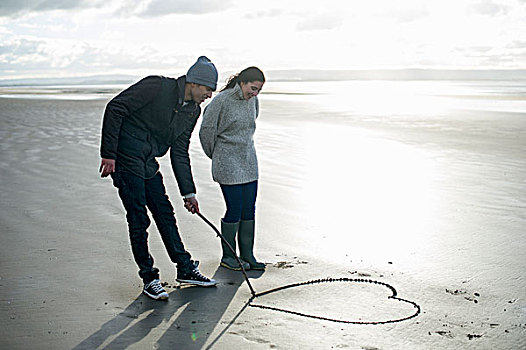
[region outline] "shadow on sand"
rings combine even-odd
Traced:
[[[218,287],[205,288],[192,286],[184,286],[170,293],[168,302],[152,300],[142,294],[120,313],[109,321],[102,325],[100,329],[84,340],[74,348],[75,350],[104,348],[105,349],[125,349],[139,342],[145,338],[157,327],[163,323],[168,324],[167,328],[156,341],[154,348],[167,349],[181,348],[186,349],[199,349],[203,348],[215,328],[221,325],[225,327],[206,348],[211,348],[235,321],[248,305],[249,293],[247,289],[247,303],[240,305],[240,309],[232,319],[221,321],[228,307],[232,301],[238,290],[245,280],[242,273],[233,271],[218,267],[213,276],[218,282]],[[251,278],[259,278],[263,272],[249,271],[248,273]],[[184,308],[174,320],[174,315],[178,313],[182,307]],[[147,344],[150,349],[152,344]]]

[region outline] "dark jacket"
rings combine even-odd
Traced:
[[[148,76],[120,93],[107,104],[103,121],[100,153],[102,158],[116,159],[116,170],[125,169],[145,179],[151,178],[159,171],[159,164],[155,158],[163,156],[170,149],[171,162],[181,195],[197,192],[193,181],[188,150],[191,135],[201,111],[199,105],[192,101],[184,104],[185,75],[177,79],[158,76]]]

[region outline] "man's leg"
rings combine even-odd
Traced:
[[[212,286],[216,284],[215,280],[207,278],[200,273],[198,267],[198,263],[190,260],[191,256],[185,249],[177,227],[173,208],[166,193],[161,173],[157,173],[153,178],[146,181],[146,199],[148,207],[151,211],[171,260],[177,264],[177,282],[188,283],[203,286]]]
[[[177,270],[189,270],[194,269],[191,260],[191,255],[186,251],[177,227],[174,211],[173,207],[167,196],[161,173],[159,172],[151,179],[146,180],[146,201],[147,205],[150,210],[155,221],[171,261],[177,264]]]
[[[148,250],[148,236],[147,229],[150,224],[146,208],[145,185],[145,180],[131,173],[122,171],[119,171],[112,174],[113,181],[114,185],[118,188],[118,192],[126,211],[126,216],[128,224],[130,241],[134,259],[139,268],[139,275],[146,285],[154,279],[159,279],[159,270],[153,266],[154,261]]]

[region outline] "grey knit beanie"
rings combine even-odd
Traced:
[[[215,92],[217,85],[218,73],[213,63],[206,56],[201,56],[189,69],[186,76],[186,82],[200,84],[212,88]]]

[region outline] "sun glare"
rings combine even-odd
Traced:
[[[302,206],[307,212],[312,224],[321,226],[324,235],[332,242],[328,245],[333,255],[335,247],[342,254],[357,250],[368,251],[373,245],[378,258],[383,258],[388,251],[408,250],[407,244],[413,245],[418,244],[418,236],[432,220],[434,201],[431,193],[434,176],[434,162],[420,151],[410,146],[399,142],[382,139],[356,129],[331,125],[314,124],[305,128],[303,138],[313,141],[304,147],[306,156],[300,192]],[[322,138],[323,142],[317,142],[319,133],[329,135]]]

